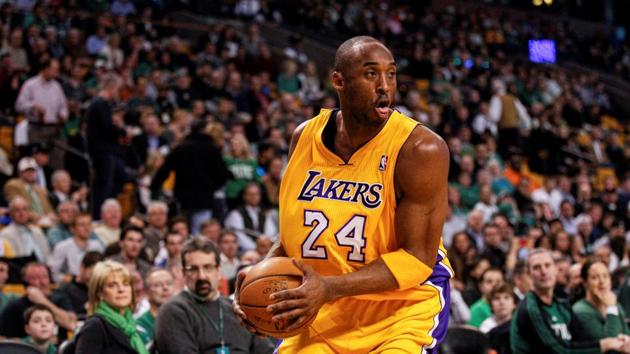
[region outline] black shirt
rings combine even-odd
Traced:
[[[75,276],[71,283],[67,283],[62,285],[54,292],[53,296],[70,305],[73,312],[80,318],[85,317],[87,313],[86,310],[86,305],[88,301],[88,289],[87,285],[77,282]]]
[[[0,336],[4,336],[10,338],[21,338],[27,335],[24,329],[24,313],[30,306],[35,305],[28,298],[26,295],[8,303],[0,315]],[[72,309],[70,304],[64,299],[54,294],[49,297],[49,298],[55,305],[64,310],[71,311]],[[58,336],[61,340],[67,338],[66,330],[60,327]]]

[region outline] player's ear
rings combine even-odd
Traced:
[[[333,88],[338,91],[342,91],[344,87],[344,80],[342,75],[341,72],[337,71],[333,71],[331,80]]]

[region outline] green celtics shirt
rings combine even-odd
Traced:
[[[153,341],[154,337],[154,331],[155,317],[151,314],[150,309],[136,319],[137,327],[138,332],[142,340],[145,345]]]
[[[581,354],[600,353],[599,341],[587,337],[585,330],[571,310],[568,302],[554,297],[551,304],[545,304],[533,292],[529,292],[519,305],[511,323],[510,338],[512,353],[517,354],[543,353],[566,354],[564,353]]]

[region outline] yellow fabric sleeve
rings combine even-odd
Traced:
[[[431,274],[433,270],[417,258],[401,248],[399,250],[382,255],[381,258],[397,280],[400,289],[403,290],[417,286],[426,280]]]

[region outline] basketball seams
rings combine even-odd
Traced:
[[[249,285],[257,281],[265,278],[274,277],[283,277],[281,276],[293,278],[298,278],[302,279],[304,275],[290,274],[265,274],[267,275],[262,275],[252,279],[253,280],[248,280],[246,276],[244,283],[239,286],[241,290],[245,288]]]

